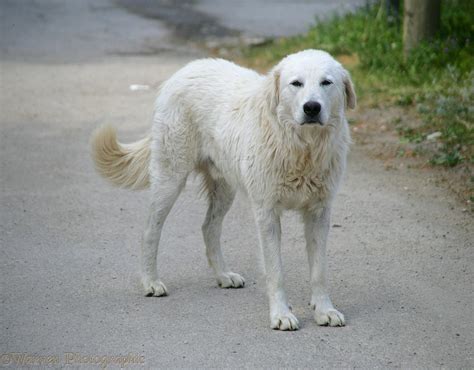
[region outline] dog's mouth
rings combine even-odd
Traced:
[[[323,126],[323,123],[318,119],[309,119],[304,121],[300,124],[303,125],[318,125]]]

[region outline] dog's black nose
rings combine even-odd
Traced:
[[[310,117],[315,117],[320,113],[321,109],[321,104],[315,101],[308,101],[303,105],[303,109],[305,114]]]

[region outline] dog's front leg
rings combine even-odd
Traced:
[[[271,328],[282,330],[294,330],[298,329],[298,320],[292,313],[289,307],[286,295],[284,291],[281,255],[280,251],[281,235],[280,217],[273,209],[255,208],[255,214],[256,222],[259,234],[260,243],[263,254],[267,291],[269,299],[270,311]]]
[[[318,325],[341,326],[345,325],[344,315],[335,309],[330,299],[327,291],[326,268],[326,244],[329,231],[330,221],[330,208],[324,208],[304,214],[306,245],[310,269],[312,294],[311,301],[311,306],[315,309],[314,314],[315,320]]]

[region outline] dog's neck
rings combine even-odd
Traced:
[[[262,114],[260,124],[262,138],[264,143],[266,143],[264,150],[268,150],[268,155],[272,157],[272,162],[277,166],[293,167],[298,164],[289,163],[291,159],[306,158],[310,159],[312,165],[315,169],[324,170],[329,168],[336,155],[340,154],[339,148],[335,148],[338,142],[348,146],[350,141],[349,134],[346,125],[345,117],[340,115],[333,116],[325,126],[297,126],[284,122],[280,121],[275,113],[271,114]]]

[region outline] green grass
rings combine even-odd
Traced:
[[[259,47],[251,47],[244,50],[244,58],[254,67],[265,68],[275,63],[287,54],[307,48],[323,49],[338,57],[352,73],[360,100],[362,104],[398,105],[415,108],[417,115],[423,120],[423,126],[414,128],[398,128],[400,135],[406,140],[417,143],[423,142],[430,133],[439,131],[443,134],[438,140],[442,143],[430,162],[436,165],[454,166],[465,161],[474,163],[474,132],[473,128],[474,102],[474,0],[443,0],[442,5],[441,27],[436,38],[421,45],[413,51],[407,60],[403,56],[402,25],[387,21],[383,6],[377,4],[361,9],[354,13],[317,23],[307,34],[289,38],[282,38]]]

